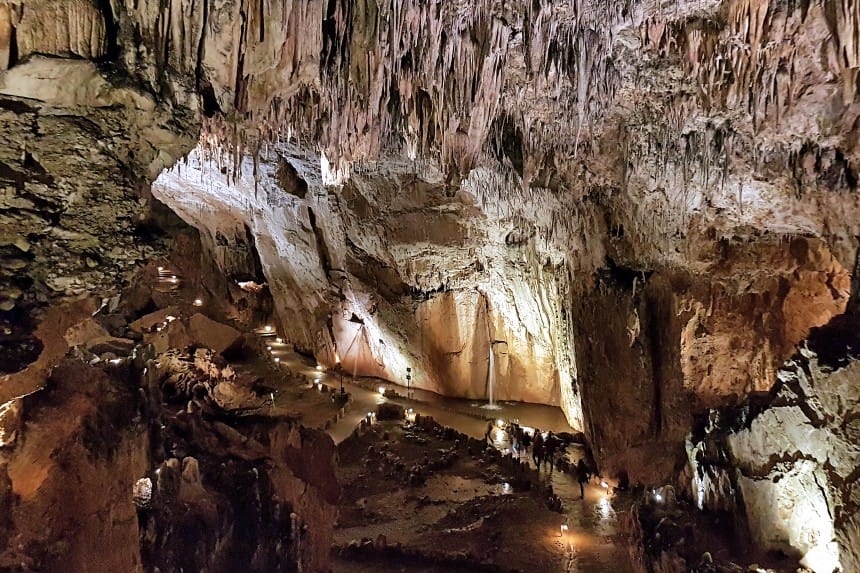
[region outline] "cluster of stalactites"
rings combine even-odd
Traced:
[[[560,156],[575,157],[591,124],[601,122],[621,79],[611,60],[613,23],[630,16],[632,2],[526,2],[521,6],[491,0],[414,2],[395,1],[335,3],[304,2],[290,10],[271,6],[278,2],[241,2],[236,61],[224,75],[233,74],[233,113],[250,133],[237,139],[273,141],[284,137],[311,144],[335,163],[371,160],[386,156],[435,159],[446,172],[465,175],[478,164],[501,116],[515,123],[522,136],[521,146],[525,155],[543,155],[551,148]],[[276,27],[296,28],[295,20],[321,29],[303,40],[290,40]],[[196,28],[180,37],[194,36],[206,50],[216,42],[196,34]],[[315,74],[307,73],[311,53],[317,53]],[[203,11],[213,23],[225,9]],[[531,98],[546,98],[546,105],[529,106]],[[218,33],[213,26],[204,26],[204,36]],[[156,33],[167,47],[171,34]],[[210,81],[217,95],[222,93],[216,81]],[[279,88],[266,92],[264,85]],[[156,31],[160,21],[150,25]]]

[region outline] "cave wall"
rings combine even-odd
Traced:
[[[632,478],[648,482],[668,480],[680,469],[684,439],[696,412],[726,404],[737,404],[750,394],[769,390],[777,380],[777,371],[814,327],[822,326],[845,311],[850,295],[850,275],[819,240],[796,239],[790,242],[723,245],[713,258],[711,271],[705,276],[665,271],[649,275],[615,267],[600,274],[593,292],[574,301],[575,347],[585,415],[598,460],[608,472],[627,471]],[[762,266],[769,270],[765,274],[750,270]],[[648,464],[640,463],[649,458],[660,459]]]
[[[779,382],[766,398],[745,403],[741,408],[714,410],[688,443],[692,495],[700,508],[734,512],[756,543],[765,548],[794,556],[816,573],[830,573],[835,570],[854,571],[859,569],[857,512],[859,496],[856,478],[860,464],[860,451],[857,446],[858,381],[860,377],[857,360],[857,314],[839,316],[826,326],[815,330],[799,352],[778,371]]]
[[[339,360],[347,372],[375,376],[405,384],[406,368],[411,366],[414,386],[454,396],[484,399],[488,397],[490,341],[494,351],[495,375],[494,398],[560,404],[566,398],[571,419],[581,426],[581,415],[573,387],[571,352],[561,327],[560,289],[570,288],[566,268],[540,252],[528,236],[511,244],[509,228],[487,231],[483,207],[466,191],[448,197],[436,173],[417,174],[406,165],[352,178],[344,187],[323,187],[319,169],[288,146],[274,151],[256,165],[247,157],[238,178],[217,168],[227,161],[200,149],[171,171],[165,172],[153,185],[153,194],[201,231],[210,249],[219,237],[241,257],[245,226],[249,227],[280,317],[279,327],[285,340],[331,367]],[[213,257],[229,275],[231,265],[216,251]]]

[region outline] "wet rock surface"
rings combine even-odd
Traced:
[[[691,495],[702,505],[737,512],[741,498],[754,539],[828,573],[836,558],[846,570],[857,568],[853,346],[817,341],[780,371],[811,331],[844,313],[853,268],[856,297],[860,200],[858,192],[858,11],[854,0],[783,2],[761,0],[432,2],[204,1],[0,0],[0,402],[10,451],[27,459],[27,401],[48,399],[68,359],[92,372],[128,365],[129,341],[150,343],[159,356],[174,348],[191,361],[201,343],[229,355],[236,333],[189,323],[195,311],[222,323],[272,324],[287,343],[330,366],[463,397],[527,400],[561,406],[607,473],[660,484],[683,472],[685,435],[698,413],[751,400],[738,415],[721,411],[709,431],[727,435],[710,441],[695,432]],[[207,355],[176,395],[175,417],[203,420],[200,443],[244,460],[225,474],[251,488],[246,473],[268,460],[266,435],[249,420],[261,410],[262,386],[225,377],[220,360]],[[30,567],[51,566],[70,548],[69,566],[80,566],[75,544],[53,529],[10,549]],[[177,239],[176,283],[130,286],[120,308],[110,302],[141,266],[154,279],[168,249],[167,235],[187,223],[199,229],[199,239]],[[290,402],[304,391],[296,383],[270,399],[277,416],[320,428],[331,412],[319,400],[295,416]],[[97,399],[83,392],[58,392],[57,417],[72,423]],[[295,500],[297,485],[276,467],[254,490]],[[165,491],[173,492],[187,457],[158,451],[146,466],[165,463]],[[188,465],[188,500],[206,488],[209,460],[196,454]],[[0,494],[14,523],[16,476],[2,470]],[[205,515],[199,524],[183,522],[196,540],[226,532]],[[87,459],[81,483],[113,483],[104,466]],[[284,515],[261,507],[248,520],[286,528]],[[184,298],[185,306],[164,313],[145,328],[127,326]],[[259,567],[289,562],[279,547],[259,556]],[[308,442],[328,453],[310,431],[281,436],[289,444]],[[329,501],[308,531],[325,539]],[[328,557],[299,538],[292,543],[318,564]],[[148,381],[138,401],[158,412]],[[124,554],[110,568],[134,569],[136,557]],[[182,563],[194,569],[209,558],[201,550]],[[216,494],[205,508],[232,511]],[[67,332],[95,313],[100,317],[80,332]],[[136,450],[119,457],[137,469]],[[154,529],[157,539],[171,539],[170,529]],[[324,499],[337,489],[325,478]]]
[[[178,288],[165,302],[172,305],[142,321],[123,298],[78,314],[66,312],[65,330],[49,342],[45,369],[33,365],[24,372],[33,381],[43,372],[51,372],[28,397],[7,402],[0,413],[2,428],[0,451],[0,529],[0,568],[4,571],[128,571],[235,570],[239,567],[253,571],[326,571],[335,504],[340,490],[333,473],[334,445],[324,432],[298,424],[303,415],[294,402],[289,409],[270,400],[280,388],[276,370],[263,377],[250,375],[240,362],[234,368],[222,355],[188,338],[185,345],[160,353],[153,342],[165,326],[191,319],[200,324],[202,315]],[[132,292],[159,290],[159,279],[142,273]],[[248,347],[234,356],[255,356],[258,349]],[[135,339],[111,337],[105,327]],[[212,341],[227,340],[216,333]],[[219,322],[206,318],[209,327]]]

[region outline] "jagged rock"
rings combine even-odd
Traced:
[[[111,338],[110,333],[100,324],[94,319],[87,319],[74,325],[67,330],[64,336],[66,342],[70,347],[81,346],[87,348],[90,341],[99,339],[106,340]]]
[[[174,307],[168,307],[148,314],[130,323],[129,327],[132,331],[140,333],[147,333],[152,331],[159,326],[167,323],[169,317],[179,317],[179,310]]]
[[[204,315],[197,313],[189,321],[188,333],[194,342],[211,349],[218,353],[221,353],[237,345],[242,338],[242,334],[233,327],[219,323],[210,319]]]
[[[699,507],[737,511],[746,517],[754,540],[764,548],[801,554],[801,563],[816,573],[831,573],[837,566],[849,571],[860,567],[856,546],[860,546],[860,539],[851,519],[838,518],[842,499],[851,499],[853,483],[849,478],[860,471],[860,451],[847,422],[860,412],[860,389],[856,383],[860,373],[860,361],[850,357],[852,348],[860,348],[855,315],[847,315],[814,332],[805,349],[786,364],[778,374],[780,381],[765,405],[754,409],[748,404],[740,414],[713,412],[703,440],[690,444],[689,454],[693,471],[692,490]]]
[[[228,381],[216,384],[210,394],[213,401],[222,409],[226,411],[240,411],[257,409],[263,407],[266,402],[265,398],[257,396],[254,392],[247,388]]]
[[[118,356],[128,356],[134,348],[135,344],[133,340],[123,338],[119,338],[111,336],[103,336],[90,339],[86,343],[86,349],[95,354],[102,354],[108,352]]]
[[[14,445],[23,424],[23,405],[21,400],[13,400],[0,405],[0,447],[10,447]],[[0,492],[0,498],[2,498],[2,492]],[[2,483],[0,483],[0,488],[2,488]]]

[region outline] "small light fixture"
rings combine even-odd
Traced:
[[[203,300],[199,298],[198,298],[194,300],[193,305],[193,306],[198,307],[202,306],[203,304]]]
[[[386,390],[385,386],[379,386],[378,390],[379,394],[384,395],[386,391]]]
[[[283,339],[280,337],[278,337],[275,339],[276,343],[281,344],[283,343]]]
[[[270,332],[274,329],[273,328],[271,325],[266,325],[265,327],[265,331]]]
[[[267,344],[267,347],[266,347],[268,351],[272,351],[272,346],[268,346]]]
[[[316,367],[317,372],[318,371],[322,371],[323,370],[323,366],[318,364]]]
[[[505,427],[504,426],[504,420],[500,419],[497,419],[496,423],[499,428]]]
[[[158,272],[162,272],[164,269],[164,267],[162,266],[158,266],[157,268]]]
[[[274,360],[275,363],[279,363],[280,362],[280,358],[279,357],[275,357]]]

